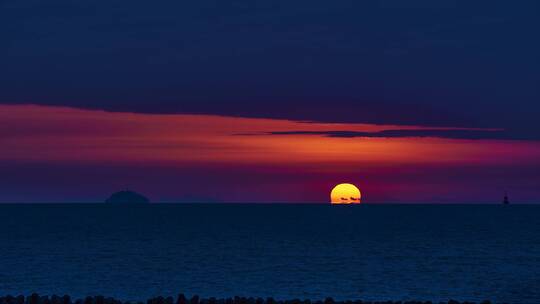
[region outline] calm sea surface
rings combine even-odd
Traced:
[[[348,206],[310,205],[195,205],[165,204],[118,206],[99,204],[58,204],[54,205],[0,205],[0,293],[70,294],[76,297],[99,294],[130,300],[144,299],[156,295],[175,295],[181,292],[190,295],[225,297],[237,295],[283,298],[320,298],[380,300],[386,299],[459,300],[477,300],[488,299],[513,303],[540,303],[540,206],[526,205],[492,206],[470,205],[370,205]]]

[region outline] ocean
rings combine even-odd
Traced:
[[[142,300],[156,295],[174,296],[180,293],[210,297],[250,296],[259,297],[314,299],[413,300],[485,300],[513,303],[540,303],[540,205],[370,205],[338,206],[305,204],[158,204],[136,205],[76,204],[2,204],[0,208],[0,294],[69,294],[74,297],[100,294],[126,300]]]

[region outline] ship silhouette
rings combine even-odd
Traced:
[[[510,203],[508,197],[507,193],[506,192],[503,200],[503,204],[505,205],[508,205]]]

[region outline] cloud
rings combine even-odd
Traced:
[[[320,135],[328,137],[343,138],[352,138],[356,137],[371,138],[399,138],[422,137],[457,139],[469,139],[473,140],[492,139],[503,139],[538,140],[535,136],[530,137],[524,135],[520,136],[500,129],[424,129],[412,130],[408,129],[402,130],[391,130],[386,130],[371,132],[364,132],[343,130],[327,131],[273,131],[265,133],[268,135]]]
[[[1,84],[0,103],[56,105],[121,112],[202,114],[315,121],[438,126],[494,127],[514,129],[540,136],[538,117],[540,110],[538,83],[540,46],[533,38],[539,25],[535,1],[517,6],[494,3],[488,7],[480,3],[456,6],[438,1],[386,1],[379,6],[367,1],[349,1],[348,5],[323,1],[286,1],[231,3],[220,1],[170,1],[148,7],[147,1],[133,0],[128,7],[112,1],[75,2],[66,0],[51,1],[0,1],[0,34],[6,47],[0,48]]]

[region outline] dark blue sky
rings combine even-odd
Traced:
[[[0,103],[33,103],[95,108],[118,111],[200,113],[313,120],[483,127],[500,127],[509,129],[510,137],[540,139],[540,91],[540,41],[538,37],[540,6],[538,1],[264,1],[74,1],[0,0]]]

